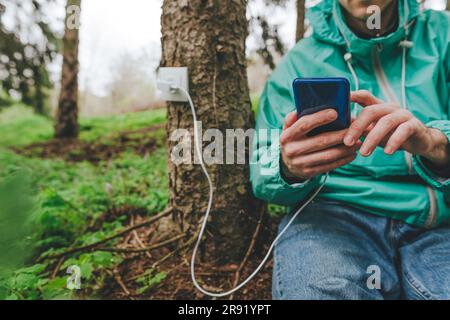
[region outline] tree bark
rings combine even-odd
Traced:
[[[296,43],[304,37],[305,29],[305,0],[297,0],[297,18],[296,37]]]
[[[63,41],[63,62],[61,78],[61,89],[55,126],[55,138],[77,138],[79,133],[78,116],[78,81],[79,63],[78,59],[79,37],[79,26],[75,27],[70,27],[66,16],[65,31]],[[67,0],[67,9],[71,6],[81,6],[81,0]]]
[[[254,127],[254,118],[250,102],[246,67],[245,45],[248,29],[245,0],[226,1],[218,0],[165,0],[163,4],[162,25],[162,67],[188,66],[190,81],[190,92],[197,111],[198,120],[202,122],[203,130],[214,128],[220,130],[225,137],[226,129],[239,128],[245,130]],[[212,237],[213,254],[220,262],[237,261],[243,257],[256,226],[259,213],[264,207],[261,202],[253,198],[249,181],[248,160],[246,165],[214,165],[207,167],[215,187],[215,196],[208,229]],[[199,165],[189,164],[175,165],[170,159],[170,154],[177,143],[169,140],[170,205],[176,212],[176,227],[197,229],[198,224],[206,209],[208,198],[208,185]],[[168,113],[167,134],[169,138],[175,129],[187,129],[193,132],[192,116],[188,105],[184,103],[168,103]],[[223,154],[226,155],[224,142]],[[192,155],[194,150],[192,142]]]

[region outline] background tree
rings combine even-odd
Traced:
[[[216,128],[223,132],[227,129],[238,128],[245,130],[254,126],[254,121],[249,94],[246,71],[245,43],[247,35],[246,0],[228,1],[206,1],[201,0],[179,1],[165,0],[163,4],[162,25],[162,66],[168,67],[179,66],[188,66],[190,76],[190,91],[203,128]],[[209,251],[220,261],[241,259],[247,248],[262,209],[262,204],[252,197],[251,188],[249,184],[249,165],[215,165],[208,168],[215,186],[215,197],[208,229],[213,235],[214,250]],[[208,185],[199,165],[176,165],[169,160],[170,197],[169,204],[173,209],[179,226],[197,230],[199,219],[205,212],[208,198]],[[193,124],[189,107],[183,103],[169,103],[167,131],[168,137],[176,129],[184,128],[192,130]],[[169,142],[168,149],[170,154],[176,142]]]
[[[296,35],[296,42],[297,42],[303,38],[305,31],[305,0],[297,0],[297,16]]]
[[[58,47],[58,40],[54,31],[50,28],[46,11],[48,7],[54,0],[29,1],[7,0],[0,0],[0,90],[10,96],[18,97],[25,103],[34,107],[35,111],[41,114],[45,113],[46,90],[52,87],[47,67],[52,62],[56,55]],[[8,15],[10,23],[7,29],[4,17]]]
[[[263,62],[273,70],[276,66],[276,55],[283,56],[286,52],[286,47],[284,44],[278,31],[279,25],[269,23],[269,16],[275,7],[285,7],[290,0],[264,0],[265,10],[261,11],[265,13],[250,16],[250,25],[252,33],[259,35],[259,46],[255,52],[263,59]]]
[[[450,0],[447,0],[447,10],[450,10]]]
[[[55,126],[55,138],[76,138],[79,132],[78,117],[78,81],[79,63],[78,58],[79,36],[79,17],[81,6],[81,0],[67,0],[65,25],[65,29],[63,41],[63,63],[61,77],[61,89]]]

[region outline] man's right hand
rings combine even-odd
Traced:
[[[336,111],[332,109],[327,109],[314,114],[308,115],[297,120],[297,112],[289,113],[286,117],[282,135],[280,139],[282,154],[282,159],[284,166],[284,173],[288,178],[309,179],[321,174],[328,172],[352,162],[356,158],[358,149],[361,145],[360,142],[352,147],[348,147],[343,144],[343,141],[348,129],[334,132],[328,132],[312,137],[306,136],[310,131],[316,128],[330,123],[336,120],[338,115]]]

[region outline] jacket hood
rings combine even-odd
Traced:
[[[398,0],[399,16],[399,24],[397,30],[387,36],[369,39],[362,39],[355,35],[349,28],[345,22],[341,7],[337,0],[316,0],[314,4],[308,10],[307,15],[313,29],[313,36],[318,40],[335,45],[346,47],[346,51],[358,56],[365,56],[372,50],[374,46],[381,44],[386,48],[390,46],[397,47],[401,41],[406,40],[413,25],[416,18],[421,14],[422,10],[420,0]]]

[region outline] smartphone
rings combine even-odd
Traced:
[[[350,84],[347,78],[334,77],[332,78],[298,78],[293,81],[293,89],[296,107],[299,119],[304,116],[309,115],[327,109],[334,109],[338,112],[338,117],[334,122],[315,129],[310,132],[307,136],[314,136],[326,132],[343,130],[349,127],[351,122],[350,103]]]

